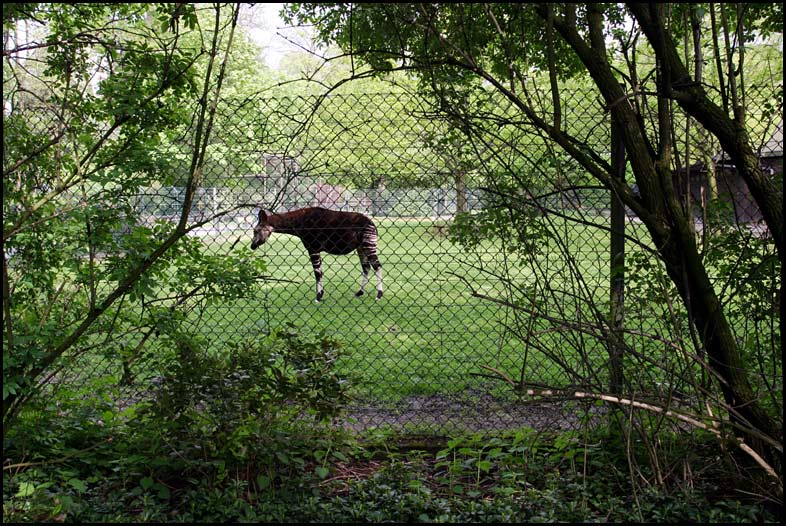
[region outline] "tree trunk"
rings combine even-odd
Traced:
[[[756,202],[773,237],[780,261],[784,261],[784,248],[783,193],[782,188],[778,188],[771,179],[763,174],[745,126],[730,117],[725,111],[710,100],[704,88],[692,79],[687,69],[680,59],[673,40],[666,38],[662,49],[655,48],[661,65],[670,72],[671,83],[663,87],[663,91],[718,139],[723,150],[729,155],[738,172],[745,181],[753,197]],[[661,21],[652,18],[647,4],[627,3],[628,7],[651,42],[655,39],[658,33],[664,30]]]
[[[640,193],[640,198],[628,200],[648,229],[670,276],[677,288],[706,350],[710,367],[717,373],[719,384],[734,421],[755,429],[747,434],[752,446],[772,459],[774,452],[756,440],[757,431],[778,439],[778,426],[757,400],[747,377],[748,368],[743,362],[739,348],[700,257],[691,225],[692,214],[685,213],[673,184],[667,153],[653,151],[631,105],[617,103],[626,97],[611,69],[605,48],[601,16],[590,12],[590,46],[568,19],[555,19],[555,26],[583,62],[599,89],[624,142]],[[760,206],[780,248],[782,241],[782,210],[775,205],[782,202],[782,196],[768,178],[763,178],[745,133],[703,94],[702,87],[689,87],[692,96],[677,99],[682,107],[716,137],[734,160]],[[629,8],[640,22],[649,40],[659,52],[659,67],[666,70],[659,76],[664,85],[659,90],[659,97],[677,95],[669,89],[673,84],[684,83],[689,77],[663,27],[652,21],[649,4],[629,4]],[[611,179],[606,180],[612,190],[619,186]],[[762,198],[761,193],[771,187],[771,195]],[[661,111],[659,107],[659,123],[662,128]]]
[[[454,179],[456,195],[456,214],[465,213],[468,208],[467,204],[466,185],[466,172],[462,169],[454,172]]]
[[[687,308],[691,322],[696,326],[699,336],[707,352],[709,366],[720,379],[719,384],[725,401],[731,409],[729,418],[745,428],[752,428],[766,434],[775,439],[779,438],[778,428],[774,421],[759,403],[746,374],[748,368],[742,359],[735,337],[723,312],[722,306],[703,265],[696,245],[686,226],[678,227],[679,231],[662,241],[660,252],[667,270]],[[750,439],[751,444],[759,451],[764,451],[754,433],[745,433]]]

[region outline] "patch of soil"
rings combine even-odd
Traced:
[[[586,411],[575,402],[539,400],[516,400],[496,398],[490,394],[469,391],[460,395],[437,394],[407,397],[395,403],[381,403],[377,401],[357,401],[343,412],[342,424],[345,428],[359,431],[377,427],[390,427],[397,430],[413,428],[431,432],[462,431],[474,432],[497,431],[522,427],[529,427],[538,431],[558,431],[578,427],[580,415]]]

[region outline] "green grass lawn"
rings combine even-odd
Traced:
[[[547,248],[539,273],[508,258],[496,243],[486,242],[469,254],[450,241],[438,226],[445,221],[377,219],[379,234],[379,255],[383,266],[385,295],[380,301],[374,301],[375,277],[371,274],[365,297],[354,297],[361,277],[357,255],[337,256],[323,254],[325,296],[322,304],[316,304],[313,271],[300,239],[277,233],[254,254],[266,260],[269,278],[251,297],[211,308],[202,315],[201,329],[218,350],[227,339],[267,332],[290,323],[305,335],[325,332],[343,341],[345,353],[339,366],[356,379],[356,396],[395,401],[404,396],[462,392],[481,385],[506,390],[505,384],[483,378],[477,373],[489,373],[480,366],[492,366],[518,380],[524,358],[524,345],[505,328],[514,325],[514,312],[508,307],[473,297],[465,279],[476,291],[496,297],[504,297],[503,283],[487,271],[505,269],[518,285],[538,283],[543,274],[554,280],[569,279],[569,272]],[[606,298],[607,264],[597,264],[607,260],[608,246],[607,235],[584,228],[568,238],[569,247],[586,260],[580,262],[588,282],[600,286],[599,299]],[[531,380],[549,384],[564,383],[563,371],[530,351],[527,368],[538,375]],[[540,338],[560,353],[571,353],[563,334],[548,331],[542,322]],[[250,243],[251,230],[218,237],[217,250],[226,250],[240,237],[240,243]],[[549,285],[558,289],[564,284],[553,282]]]
[[[371,275],[364,297],[355,297],[361,275],[357,255],[323,255],[325,296],[322,303],[316,304],[313,270],[299,238],[276,233],[251,256],[266,261],[266,277],[243,299],[212,303],[189,314],[193,330],[201,334],[213,352],[226,352],[231,342],[263,335],[291,325],[303,336],[328,335],[342,342],[343,352],[336,366],[352,383],[352,395],[359,404],[390,404],[433,395],[471,401],[488,392],[508,400],[514,396],[508,384],[491,376],[490,367],[516,381],[557,387],[582,385],[607,386],[609,352],[602,340],[589,334],[609,312],[609,236],[606,230],[548,217],[554,236],[543,241],[537,255],[511,254],[502,249],[500,241],[485,241],[467,253],[448,238],[444,220],[375,219],[379,230],[379,255],[383,266],[385,295],[375,302],[375,277]],[[679,323],[685,323],[678,298],[666,301],[657,287],[635,285],[650,274],[626,270],[625,340],[631,352],[624,355],[626,374],[645,390],[664,385],[684,390],[688,386],[663,383],[688,378],[688,368],[696,368],[665,342],[679,342]],[[250,226],[241,230],[203,232],[203,241],[215,255],[248,248],[252,235]],[[157,340],[152,338],[144,358],[134,365],[140,376],[156,375]],[[527,307],[526,297],[537,298],[537,315],[473,296],[472,290],[502,300],[514,299]],[[628,222],[627,234],[646,240],[646,234],[640,224]],[[626,245],[627,265],[643,250],[633,242]],[[676,330],[668,312],[673,307],[679,317]],[[122,369],[112,366],[110,373],[119,377]],[[597,223],[605,225],[608,221],[598,216]],[[84,359],[103,360],[104,355]]]

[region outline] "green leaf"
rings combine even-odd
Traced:
[[[159,498],[165,500],[170,498],[170,489],[165,486],[161,484],[156,484],[157,494]]]
[[[72,479],[68,480],[68,485],[69,485],[81,493],[86,491],[87,487],[85,483],[80,479],[74,478],[70,478]]]
[[[154,480],[150,477],[145,477],[141,479],[140,484],[141,487],[146,490],[150,489],[154,484]]]
[[[263,475],[259,474],[256,479],[257,485],[260,490],[263,490],[267,488],[270,484],[270,478],[267,476]]]
[[[315,468],[315,472],[321,479],[325,479],[329,473],[329,469],[323,466],[320,466]]]
[[[30,482],[23,482],[19,484],[19,489],[15,496],[25,498],[30,496],[34,493],[36,488],[34,484]]]
[[[7,397],[8,399],[9,394],[16,394],[16,385],[9,382],[7,383],[4,383],[3,388],[3,397],[4,401]]]

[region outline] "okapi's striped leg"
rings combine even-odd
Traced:
[[[322,281],[323,273],[321,267],[321,257],[320,253],[309,254],[314,271],[314,273],[316,280],[316,301],[317,303],[321,302],[323,295],[324,291]]]
[[[376,300],[379,300],[383,295],[382,272],[382,268],[377,256],[375,252],[371,252],[367,257],[367,265],[373,268],[375,272],[377,279],[377,291]]]
[[[371,266],[369,262],[362,249],[358,249],[358,253],[360,261],[362,271],[362,275],[360,288],[358,292],[356,293],[356,297],[360,297],[364,294],[366,285],[367,285],[369,272]]]
[[[360,290],[356,294],[357,297],[362,296],[365,292],[365,288],[367,284],[369,275],[369,270],[373,268],[377,277],[377,294],[376,299],[378,300],[383,296],[382,274],[381,265],[375,251],[368,253],[362,247],[358,249],[358,254],[361,262],[362,274]]]
[[[363,280],[361,290],[357,295],[361,295],[367,282],[369,267],[373,268],[377,277],[377,294],[376,299],[379,300],[383,294],[381,265],[377,256],[377,251],[378,235],[376,227],[372,222],[364,228],[362,243],[358,250],[363,268]]]

